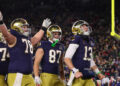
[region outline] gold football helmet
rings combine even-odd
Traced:
[[[82,20],[79,20],[75,22],[72,27],[72,33],[75,35],[90,35],[91,31],[92,33],[92,28],[90,26],[86,21]],[[86,26],[88,29],[86,32],[83,27],[80,26],[84,26],[82,25],[86,25]]]
[[[47,32],[47,38],[52,39],[54,41],[59,40],[57,41],[61,40],[62,35],[62,31],[60,27],[57,25],[52,25],[48,27]],[[53,33],[56,33],[54,32],[59,32],[59,38],[55,38]]]
[[[24,19],[22,18],[18,18],[14,20],[13,20],[11,24],[11,29],[15,30],[21,34],[27,36],[29,36],[31,30],[30,30],[28,22]]]

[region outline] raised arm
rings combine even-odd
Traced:
[[[46,18],[48,19],[44,19],[42,25],[42,29],[40,29],[40,31],[35,34],[31,39],[32,44],[33,46],[39,42],[42,38],[47,29],[51,23],[50,19]]]
[[[14,36],[9,32],[8,31],[8,30],[4,22],[3,21],[3,16],[1,12],[0,13],[0,30],[2,33],[5,39],[9,45],[14,45],[16,42],[16,37]]]

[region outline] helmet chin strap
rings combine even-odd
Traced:
[[[22,31],[21,34],[22,32],[24,36],[28,37],[29,36],[31,32],[31,28],[27,28],[28,30],[26,33],[23,29],[23,27],[21,31]]]
[[[83,33],[83,35],[89,36],[91,32],[89,28],[88,31],[86,31],[82,28],[80,28]]]
[[[23,35],[28,37],[29,36],[29,32],[24,32]]]
[[[53,38],[53,42],[55,42],[57,39],[59,43],[59,39],[55,38]]]
[[[89,28],[88,31],[83,31],[83,35],[89,36],[91,32],[90,32]]]
[[[88,32],[84,32],[83,35],[87,35],[87,36],[91,34],[87,31]]]

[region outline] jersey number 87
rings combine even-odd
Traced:
[[[59,63],[59,60],[61,55],[61,51],[59,50],[55,50],[51,49],[49,52],[49,62],[51,63],[55,63],[55,62],[57,59],[57,63]],[[58,60],[57,58],[56,60],[57,53],[58,55],[59,54]]]

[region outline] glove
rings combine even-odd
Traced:
[[[0,21],[3,21],[3,16],[0,10]]]
[[[47,18],[43,20],[42,26],[42,30],[46,33],[48,27],[50,26],[51,22],[49,18]]]
[[[47,18],[43,20],[42,27],[48,28],[51,23],[50,19],[48,18]]]
[[[35,83],[38,84],[42,83],[42,82],[39,76],[35,76]]]

